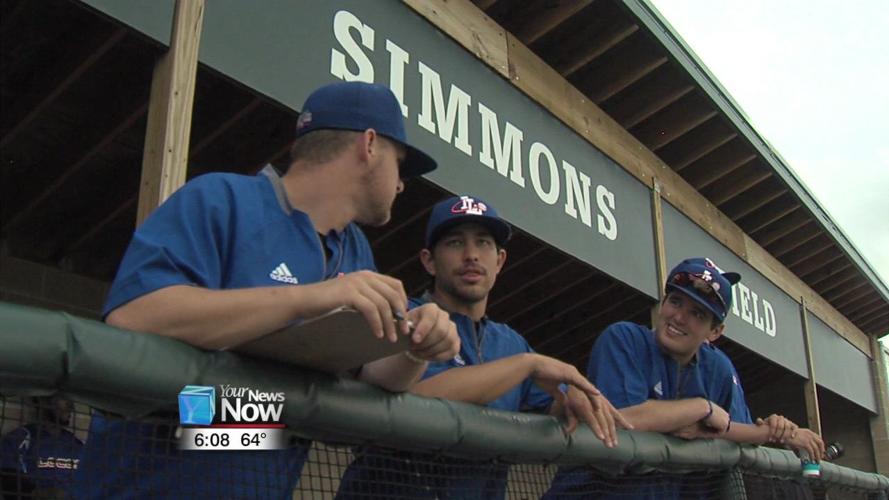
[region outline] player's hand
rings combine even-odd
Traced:
[[[357,271],[320,283],[318,302],[324,312],[342,306],[348,306],[360,312],[368,323],[377,338],[388,338],[392,343],[398,340],[398,329],[403,334],[408,334],[408,324],[403,321],[396,323],[392,313],[405,314],[407,303],[407,297],[401,282],[397,279],[370,271]]]
[[[410,340],[411,344],[410,352],[416,357],[429,361],[446,361],[454,358],[459,352],[461,344],[456,327],[450,319],[448,314],[433,303],[427,303],[408,312],[406,316],[407,320],[399,323],[412,323],[413,327]]]
[[[730,416],[724,409],[717,404],[711,401],[710,404],[712,410],[711,414],[700,421],[705,426],[714,431],[720,436],[724,434],[728,431],[730,424]]]
[[[796,450],[802,449],[807,451],[811,459],[820,462],[824,456],[825,445],[821,437],[817,434],[809,429],[803,428],[797,428],[793,437],[785,440],[785,444]]]
[[[578,418],[586,423],[600,440],[610,447],[617,446],[616,424],[626,428],[632,428],[619,411],[614,408],[595,386],[579,373],[575,367],[550,357],[532,353],[534,365],[530,376],[536,384],[553,396],[563,407],[567,419],[566,432],[571,433],[576,429]],[[564,383],[568,385],[567,391],[563,393],[559,386]]]
[[[779,443],[785,443],[788,439],[792,439],[795,435],[798,425],[781,415],[773,414],[765,419],[759,418],[755,421],[757,426],[768,425],[769,429],[768,442]]]

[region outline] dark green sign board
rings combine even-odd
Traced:
[[[516,226],[653,297],[657,294],[648,188],[493,71],[405,5],[395,0],[361,1],[271,1],[213,0],[206,3],[200,51],[200,62],[297,111],[310,90],[330,81],[359,79],[389,85],[402,102],[410,139],[439,161],[440,168],[426,177],[451,192],[481,196]],[[166,43],[170,33],[156,28],[164,23],[146,19],[145,2],[90,0],[86,2]],[[171,18],[166,10],[155,15]]]
[[[816,370],[815,377],[819,385],[871,411],[876,412],[875,390],[870,359],[863,353],[843,338],[822,321],[811,313],[806,313]]]

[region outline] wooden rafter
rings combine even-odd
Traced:
[[[119,28],[112,33],[102,44],[90,53],[73,71],[69,73],[58,83],[54,85],[52,90],[22,118],[0,139],[0,148],[4,148],[12,142],[18,134],[27,128],[33,120],[37,117],[61,95],[76,82],[106,54],[126,36],[126,28]]]
[[[874,320],[884,317],[887,313],[884,305],[880,305],[879,307],[875,307],[866,313],[853,315],[852,320],[855,323],[868,323]]]
[[[730,173],[722,177],[700,192],[715,205],[721,206],[743,194],[743,200],[739,199],[735,205],[743,203],[745,208],[749,207],[749,202],[755,195],[753,189],[760,186],[763,182],[771,177],[771,172],[756,161],[751,161],[736,169]],[[743,214],[739,216],[724,210],[732,219],[740,218]],[[772,199],[765,199],[762,204],[766,203]]]
[[[866,297],[858,302],[858,303],[845,308],[844,315],[854,322],[863,317],[882,308],[889,307],[889,306],[879,293],[873,293],[870,297]]]
[[[695,162],[708,155],[737,137],[737,133],[729,128],[719,117],[715,117],[703,123],[680,138],[659,150],[658,155],[666,163],[678,172]]]
[[[664,65],[648,77],[640,81],[611,98],[603,102],[602,108],[625,128],[629,129],[652,116],[691,92],[695,87],[672,66]]]
[[[759,243],[765,248],[774,256],[778,257],[806,243],[819,235],[822,232],[813,219],[803,220],[803,222],[798,227],[791,230],[782,236],[767,244]]]
[[[682,176],[699,191],[703,190],[724,177],[753,162],[758,156],[741,140],[732,140],[681,170]]]
[[[536,7],[531,11],[513,15],[517,22],[504,26],[526,45],[530,45],[573,16],[577,14],[592,2],[592,0],[561,0],[554,3],[550,2],[524,2],[529,6]]]
[[[514,318],[543,304],[564,292],[584,282],[597,272],[593,268],[589,267],[586,272],[578,273],[571,278],[565,281],[561,290],[549,296],[543,296],[537,300],[529,304],[526,304],[522,310],[515,310],[509,315],[502,317],[502,322],[509,324]]]
[[[572,303],[568,304],[557,312],[548,317],[542,317],[535,322],[523,328],[523,332],[528,339],[535,337],[537,331],[548,323],[553,322],[559,318],[563,318],[577,310],[587,306],[599,297],[609,293],[613,293],[620,288],[613,282],[610,286],[605,286],[583,298]],[[539,342],[534,344],[537,345],[545,344],[555,339],[550,336]]]
[[[865,322],[860,322],[859,324],[864,331],[874,334],[885,334],[889,329],[889,311],[885,311],[884,315],[875,317]]]
[[[848,293],[838,296],[833,302],[838,310],[842,310],[851,304],[855,304],[863,298],[874,292],[872,285],[868,282],[867,286],[862,287]]]
[[[561,272],[567,267],[574,264],[573,259],[567,258],[563,262],[549,268],[545,271],[528,278],[519,286],[513,287],[506,293],[497,297],[488,305],[489,309],[496,307],[523,291],[549,277]]]
[[[824,298],[838,309],[849,302],[845,300],[850,297],[861,297],[860,293],[864,290],[870,290],[871,284],[864,278],[857,282],[849,283],[848,286],[838,287],[824,294]]]
[[[631,129],[630,132],[641,142],[655,152],[716,115],[716,111],[708,101],[699,94],[692,92]]]
[[[788,214],[800,208],[800,202],[791,196],[782,196],[765,206],[741,219],[734,221],[740,226],[746,230],[748,234],[752,234],[774,222],[779,220]]]
[[[573,34],[570,39],[554,41],[554,47],[544,46],[540,47],[541,52],[546,53],[552,52],[550,64],[556,71],[564,77],[569,77],[582,68],[588,65],[607,52],[623,42],[638,32],[639,27],[623,19],[598,29],[590,29]]]
[[[830,263],[845,255],[835,246],[830,246],[795,265],[790,269],[796,274],[801,277]]]
[[[858,271],[852,267],[852,262],[848,259],[842,259],[819,270],[806,277],[806,281],[817,293],[822,294],[822,286],[840,280],[847,280],[859,275]]]
[[[783,196],[789,196],[787,189],[782,183],[778,182],[771,178],[767,179],[758,183],[741,196],[736,196],[720,205],[720,209],[732,220],[738,220],[747,215],[756,213],[759,209],[768,210],[767,206],[772,202],[778,200]]]
[[[780,260],[786,267],[791,268],[812,257],[836,245],[827,236],[822,234],[818,238],[814,239],[804,246],[788,253],[783,256]]]
[[[77,173],[97,155],[144,116],[148,108],[148,103],[143,103],[131,112],[119,123],[75,162],[65,170],[63,174],[56,178],[54,182],[45,188],[41,194],[33,198],[29,203],[10,218],[6,225],[6,231],[13,229],[26,220],[28,215],[37,207],[58,191],[69,179]]]
[[[810,215],[805,210],[800,210],[801,206],[797,201],[789,198],[779,207],[776,202],[772,202],[769,210],[760,210],[755,214],[751,214],[739,221],[739,225],[746,228],[748,232],[761,246],[765,247],[808,222],[812,220]]]

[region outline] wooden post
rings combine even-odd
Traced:
[[[874,451],[875,469],[879,474],[889,475],[889,372],[889,368],[883,355],[882,348],[875,335],[870,338],[871,343],[872,361],[872,371],[876,393],[877,414],[871,417],[870,422],[871,434]]]
[[[652,309],[652,329],[655,329],[660,304],[663,300],[665,291],[664,287],[667,277],[667,265],[666,261],[662,209],[661,186],[659,181],[656,177],[652,177],[651,205],[652,209],[652,230],[655,249],[656,269],[659,302]]]
[[[811,339],[807,316],[807,307],[805,298],[801,296],[800,305],[801,321],[803,333],[805,352],[808,369],[808,379],[804,386],[804,390],[808,428],[817,434],[821,435],[820,411],[819,407],[814,362]]]
[[[145,220],[149,214],[185,182],[198,56],[205,0],[177,0],[169,50],[156,64],[152,81],[142,168],[137,216],[137,227]]]

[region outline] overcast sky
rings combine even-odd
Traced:
[[[884,281],[889,284],[889,90],[889,0],[650,0],[740,105],[752,124],[781,155]]]

